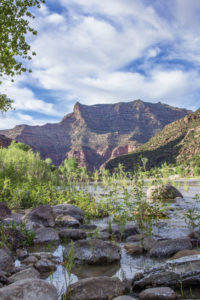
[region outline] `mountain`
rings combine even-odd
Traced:
[[[0,135],[0,148],[4,147],[2,148],[6,147],[6,148],[11,144],[12,140],[8,138],[4,135]]]
[[[48,124],[41,126],[35,126],[21,125],[9,130],[1,130],[0,133],[11,139],[30,145],[34,151],[40,152],[42,158],[50,157],[55,165],[60,165],[65,158],[73,157],[77,157],[81,166],[86,165],[89,170],[93,170],[98,168],[108,160],[117,156],[128,153],[134,150],[140,145],[146,142],[166,125],[188,114],[189,110],[172,107],[168,105],[160,103],[149,103],[138,100],[126,103],[108,104],[101,104],[89,106],[81,104],[77,102],[74,107],[74,111],[63,118],[60,123],[54,124]]]
[[[107,162],[105,167],[111,170],[111,171],[118,166],[119,163],[123,164],[127,171],[133,170],[134,166],[134,162],[137,162],[140,156],[148,158],[148,162],[146,168],[148,169],[159,166],[164,163],[178,163],[185,162],[197,156],[200,156],[200,108],[196,112],[189,114],[183,118],[172,123],[168,125],[160,132],[153,137],[146,143],[138,148],[136,151],[127,155],[121,156]]]

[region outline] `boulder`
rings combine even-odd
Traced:
[[[12,272],[12,271],[14,268],[14,264],[13,259],[9,252],[4,249],[0,249],[0,270],[3,271],[8,272]]]
[[[147,289],[143,291],[139,294],[139,299],[142,300],[176,300],[176,294],[171,288],[165,287],[160,287],[158,288],[153,288]]]
[[[57,268],[56,264],[51,261],[48,259],[45,258],[40,260],[35,264],[35,268],[41,273],[48,273],[56,270]]]
[[[102,232],[108,232],[113,235],[118,239],[126,239],[128,236],[137,235],[139,234],[139,230],[137,226],[135,225],[127,225],[123,226],[117,225],[112,225],[110,229],[108,228],[103,229]]]
[[[132,235],[128,237],[127,236],[126,242],[131,243],[138,242],[142,242],[144,238],[145,237],[141,234],[135,234],[137,235]]]
[[[37,258],[33,255],[31,255],[26,258],[22,260],[22,264],[23,264],[27,265],[32,266],[36,263],[37,263],[38,259],[39,258]]]
[[[12,282],[12,283],[17,281],[33,278],[31,279],[36,279],[40,278],[40,274],[39,273],[35,268],[31,267],[28,268],[19,272],[15,274],[10,277],[9,278],[10,282]]]
[[[32,255],[36,257],[38,259],[46,259],[50,260],[54,262],[58,262],[59,261],[59,257],[54,255],[52,252],[35,252],[37,253],[32,253]]]
[[[6,203],[2,202],[0,202],[0,218],[4,218],[11,215],[11,211],[8,207]]]
[[[150,187],[147,191],[147,199],[150,201],[159,200],[164,201],[168,201],[173,200],[177,197],[179,197],[183,198],[183,196],[176,188],[169,184],[164,184],[166,185],[155,185]]]
[[[124,246],[124,247],[126,250],[128,254],[133,255],[139,255],[143,253],[143,248],[138,244],[130,243],[126,243]]]
[[[93,230],[97,229],[97,225],[93,224],[82,224],[81,226],[80,224],[80,229],[89,230]]]
[[[7,225],[11,224],[20,225],[22,222],[23,215],[19,213],[12,213],[12,214],[4,218],[2,222],[3,224]]]
[[[112,299],[115,300],[135,300],[137,299],[129,296],[120,296]]]
[[[46,227],[54,227],[55,225],[55,217],[54,212],[51,206],[49,205],[42,205],[33,209],[29,212],[22,218],[25,223],[27,223],[30,221],[40,224]]]
[[[180,282],[183,287],[191,287],[196,286],[200,284],[200,255],[192,255],[194,256],[189,256],[182,258],[168,261],[161,266],[145,270],[136,274],[133,279],[133,290],[137,289],[141,289],[153,287],[167,286],[169,287],[180,288]]]
[[[34,240],[34,243],[37,244],[42,244],[54,242],[59,242],[59,237],[58,233],[53,229],[51,228],[47,228],[43,227],[45,228],[41,228],[37,230],[36,231],[36,236]]]
[[[125,293],[125,285],[117,278],[112,278],[104,276],[100,277],[94,277],[81,280],[75,283],[70,285],[67,291],[67,297],[69,297],[69,299],[78,300],[107,300],[112,299],[117,296],[122,295]]]
[[[56,217],[55,224],[58,227],[69,227],[78,228],[80,226],[80,222],[76,219],[73,217],[69,215],[60,215]]]
[[[52,207],[54,212],[56,216],[62,216],[67,215],[71,216],[76,219],[80,222],[83,222],[84,214],[84,212],[79,208],[73,205],[69,204],[60,204]]]
[[[176,239],[167,240],[157,241],[155,244],[150,250],[149,253],[150,256],[157,257],[169,257],[181,250],[190,250],[192,249],[192,245],[190,239],[188,238],[178,238]]]
[[[17,259],[21,260],[20,261],[28,257],[29,255],[26,249],[17,249],[16,252]]]
[[[155,245],[158,241],[153,238],[149,237],[145,237],[142,241],[142,245],[144,250],[147,251],[148,251],[155,246]]]
[[[59,234],[59,237],[63,240],[79,240],[86,239],[87,237],[86,232],[84,230],[78,229],[62,229],[64,230],[60,230],[58,234]]]
[[[200,251],[194,250],[180,250],[182,251],[178,251],[174,256],[170,258],[170,260],[174,259],[178,259],[186,256],[199,255],[200,255]]]
[[[57,292],[56,288],[54,286],[43,280],[30,278],[32,279],[21,280],[0,289],[0,299],[3,300],[29,300],[27,299],[36,300],[56,300],[58,299]]]
[[[73,246],[74,248],[74,253],[75,263],[95,264],[99,265],[100,264],[105,264],[114,262],[120,260],[121,255],[120,251],[120,247],[104,241],[98,239],[94,240],[92,239],[90,240],[81,240],[74,242]],[[66,259],[72,246],[68,245],[65,249],[63,254]]]
[[[44,226],[40,224],[30,221],[26,221],[26,225],[25,226],[26,230],[28,230],[34,232],[38,229],[41,228],[45,227]]]

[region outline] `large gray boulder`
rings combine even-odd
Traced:
[[[167,287],[160,287],[158,288],[153,288],[147,289],[143,291],[139,294],[139,299],[142,300],[176,300],[176,294],[171,288]]]
[[[154,246],[150,249],[149,254],[150,256],[157,257],[169,257],[181,250],[191,250],[192,248],[192,244],[189,238],[176,238],[178,239],[165,240],[161,241],[157,241]]]
[[[42,244],[54,242],[59,242],[59,236],[57,232],[53,229],[51,228],[47,228],[43,227],[45,228],[40,228],[37,230],[36,231],[36,235],[34,241],[35,244]]]
[[[0,269],[1,271],[10,272],[14,269],[14,262],[12,257],[9,252],[5,249],[0,249]]]
[[[194,256],[189,256],[175,260],[168,261],[161,266],[149,269],[142,272],[136,274],[133,279],[133,289],[141,289],[153,287],[167,286],[170,287],[180,287],[180,282],[183,287],[191,287],[196,286],[200,284],[200,255],[192,255]]]
[[[98,239],[94,240],[93,239],[89,240],[81,240],[77,241],[73,244],[74,252],[75,263],[96,264],[105,264],[114,262],[120,260],[121,255],[120,251],[120,247],[110,243]],[[72,245],[68,245],[65,249],[63,255],[67,258],[71,249]]]
[[[67,291],[67,297],[69,297],[69,299],[78,300],[107,300],[112,299],[117,296],[122,295],[125,293],[125,285],[117,278],[112,278],[104,276],[100,277],[94,277],[81,280],[69,286],[69,287]]]
[[[178,197],[184,198],[183,197],[183,196],[176,188],[169,184],[164,184],[166,185],[155,185],[150,187],[147,191],[147,199],[150,201],[154,201],[158,200],[165,201],[171,201]]]
[[[18,281],[5,287],[0,289],[0,299],[3,300],[48,300],[56,300],[58,299],[57,292],[56,288],[54,286],[43,280],[37,279],[28,279],[24,280]]]
[[[63,216],[67,215],[71,216],[76,219],[80,222],[83,222],[84,214],[84,212],[79,208],[73,205],[69,204],[60,204],[52,207],[54,212],[56,216]]]
[[[27,278],[30,279],[30,278],[34,279],[38,279],[40,278],[40,274],[39,273],[35,268],[31,267],[30,267],[26,269],[16,273],[10,277],[9,278],[10,282],[14,282],[27,279]]]
[[[26,223],[30,222],[29,221],[40,224],[46,227],[54,227],[55,225],[55,215],[53,210],[51,206],[49,205],[42,205],[33,209],[29,212],[23,217],[23,221]]]

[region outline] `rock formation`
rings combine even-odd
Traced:
[[[42,158],[51,158],[54,164],[58,166],[62,163],[65,158],[74,157],[78,159],[80,166],[85,166],[90,170],[97,169],[110,159],[120,155],[126,154],[134,150],[140,145],[146,142],[166,125],[187,115],[190,111],[183,109],[172,107],[168,105],[160,103],[149,103],[138,100],[126,103],[108,104],[102,104],[89,106],[76,103],[73,112],[65,116],[60,123],[54,124],[48,124],[41,126],[35,126],[21,125],[9,130],[1,130],[0,134],[4,134],[7,137],[31,146],[33,150],[39,152]]]
[[[124,165],[126,171],[131,171],[138,165],[133,163],[138,161],[139,157],[147,158],[148,160],[146,167],[148,169],[155,167],[161,166],[165,161],[167,164],[174,163],[184,163],[199,156],[200,152],[200,108],[197,111],[186,116],[176,121],[169,124],[161,131],[151,138],[148,142],[141,146],[133,152],[126,155],[115,158],[107,162],[105,167],[112,171],[120,163]]]

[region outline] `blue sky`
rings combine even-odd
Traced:
[[[32,70],[32,74],[24,74],[16,78],[13,84],[7,78],[1,87],[3,92],[15,100],[15,110],[1,116],[0,129],[11,128],[18,124],[24,124],[37,125],[52,122],[57,122],[66,114],[72,111],[76,101],[90,105],[100,103],[112,103],[140,99],[150,102],[162,102],[174,106],[183,107],[194,110],[200,107],[200,0],[72,0],[47,0],[40,10],[35,10],[36,17],[32,22],[32,26],[38,30],[37,37],[27,36],[32,48],[37,54],[28,65]]]

